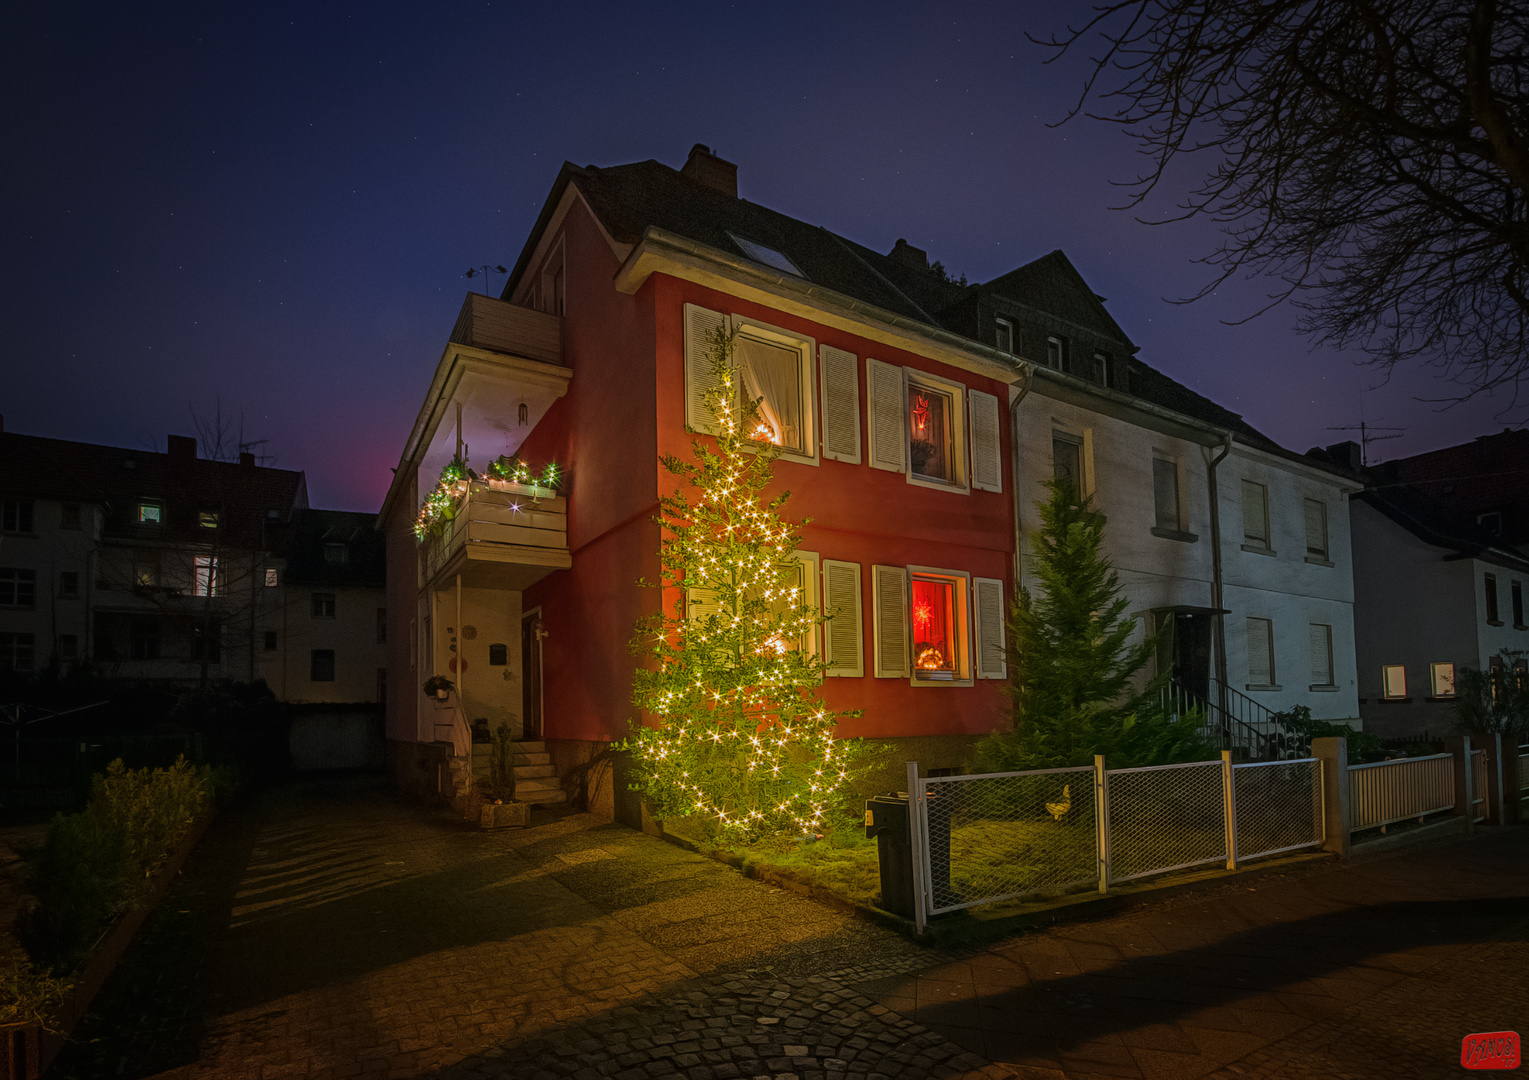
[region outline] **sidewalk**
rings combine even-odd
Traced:
[[[56,1077],[440,1077],[714,1078],[989,1077],[1456,1076],[1461,1034],[1525,1024],[1529,962],[1529,828],[1347,865],[1317,864],[1286,876],[1238,881],[956,955],[937,952],[633,831],[580,814],[525,831],[477,832],[385,797],[373,782],[283,788],[223,817],[109,985],[55,1070]]]

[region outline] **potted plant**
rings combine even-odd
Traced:
[[[482,808],[480,824],[484,827],[525,827],[529,822],[530,804],[516,801],[515,758],[513,744],[513,732],[509,723],[501,722],[491,735],[491,743],[487,794],[491,802]]]
[[[443,676],[435,675],[426,680],[423,685],[423,692],[428,696],[433,696],[441,700],[445,700],[449,692],[455,688],[453,681]]]

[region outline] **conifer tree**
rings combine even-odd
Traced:
[[[732,335],[719,331],[709,345],[716,384],[704,399],[716,418],[715,446],[692,431],[692,461],[665,456],[661,464],[681,482],[677,491],[660,499],[662,581],[648,584],[673,590],[677,597],[669,614],[662,611],[640,621],[632,650],[652,663],[636,671],[633,701],[657,723],[636,725],[625,745],[637,766],[638,786],[664,817],[706,816],[725,834],[748,839],[765,833],[819,829],[841,800],[854,758],[865,751],[861,741],[834,739],[837,720],[857,713],[828,711],[818,697],[824,664],[800,643],[825,620],[820,611],[808,605],[799,585],[798,526],[779,514],[790,493],[766,496],[778,449],[763,437],[756,402],[737,400]]]
[[[983,739],[974,753],[980,771],[1026,770],[1091,764],[1094,754],[1104,754],[1115,767],[1204,759],[1215,754],[1191,717],[1174,722],[1159,707],[1160,692],[1169,675],[1165,671],[1138,692],[1133,687],[1158,646],[1153,636],[1134,641],[1135,629],[1117,574],[1102,553],[1104,518],[1066,482],[1050,482],[1048,499],[1038,504],[1041,526],[1034,535],[1033,575],[1039,591],[1022,588],[1011,606],[1008,626],[1010,682],[1004,689],[1012,701],[1012,730]]]

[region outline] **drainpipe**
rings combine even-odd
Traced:
[[[1020,487],[1020,449],[1018,409],[1030,392],[1033,384],[1033,366],[1027,362],[1020,362],[1021,378],[1016,382],[1019,388],[1017,397],[1011,403],[1012,484],[1013,490],[1015,538],[1014,568],[1015,594],[1017,598],[1021,580],[1021,545],[1022,503]]]
[[[467,730],[469,759],[471,754],[471,728],[467,721],[465,703],[465,675],[464,638],[462,620],[462,577],[459,572],[455,577],[455,603],[456,609],[455,642],[456,646],[455,657],[457,667],[456,678],[459,719]]]
[[[1226,640],[1223,609],[1222,552],[1220,534],[1217,466],[1226,458],[1232,447],[1232,432],[1226,432],[1220,451],[1208,460],[1208,493],[1212,555],[1213,559],[1212,600],[1216,654],[1217,702],[1223,724],[1227,715],[1227,693]]]

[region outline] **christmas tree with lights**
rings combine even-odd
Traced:
[[[638,784],[660,818],[703,816],[726,836],[747,839],[776,832],[820,832],[845,797],[853,762],[867,751],[861,740],[835,740],[838,719],[859,714],[829,711],[817,696],[825,666],[809,645],[825,616],[806,602],[798,559],[799,526],[779,515],[790,493],[766,497],[779,450],[754,401],[738,401],[732,335],[718,330],[708,345],[716,383],[704,399],[715,417],[715,441],[693,434],[693,461],[664,456],[661,464],[680,481],[678,491],[660,499],[662,581],[653,584],[676,592],[672,612],[659,612],[640,621],[632,651],[651,662],[636,671],[633,700],[656,723],[636,726],[626,745],[637,767]]]

